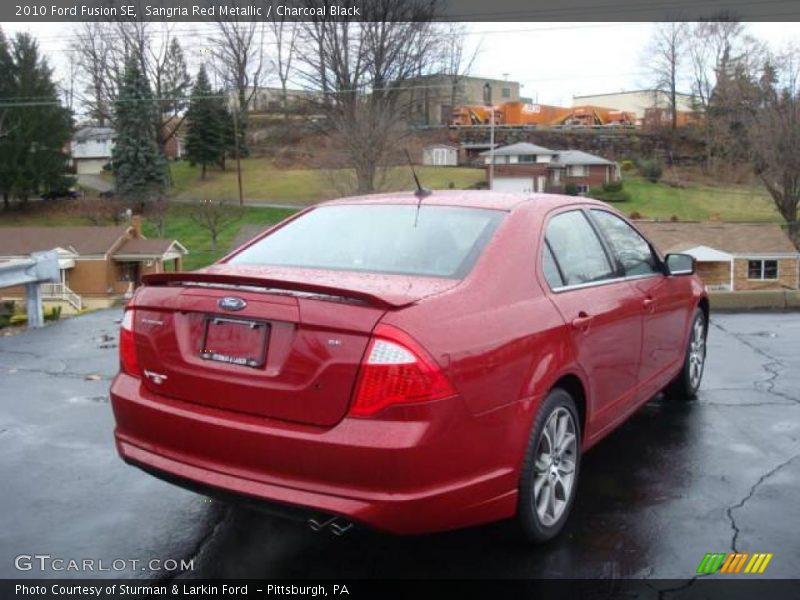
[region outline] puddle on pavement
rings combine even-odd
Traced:
[[[107,404],[109,400],[108,396],[105,395],[101,396],[76,396],[68,398],[67,402],[71,404]]]

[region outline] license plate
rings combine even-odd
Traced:
[[[200,355],[202,359],[255,368],[262,367],[265,361],[267,339],[270,326],[265,322],[217,317],[207,317]]]

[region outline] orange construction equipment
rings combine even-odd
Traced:
[[[634,125],[635,121],[632,115],[624,111],[593,106],[583,106],[571,108],[514,101],[495,106],[495,126],[571,126]],[[461,105],[454,108],[450,125],[458,127],[486,125],[491,124],[491,109],[483,105]]]
[[[452,113],[451,126],[466,126],[487,125],[491,124],[491,111],[490,107],[483,105],[461,105],[454,108]],[[502,111],[497,107],[493,107],[495,112],[495,125],[502,125]]]
[[[551,125],[563,117],[571,110],[566,108],[556,106],[518,102],[507,102],[501,106],[503,124],[511,126],[522,125]]]
[[[624,111],[589,105],[572,107],[556,124],[558,125],[575,126],[582,126],[587,127],[609,125],[631,126],[635,124],[635,119],[631,114]]]

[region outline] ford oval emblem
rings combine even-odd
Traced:
[[[218,304],[219,308],[230,311],[237,311],[241,310],[247,306],[247,302],[242,298],[238,297],[229,296],[219,299]]]

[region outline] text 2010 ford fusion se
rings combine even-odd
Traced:
[[[111,387],[118,451],[127,462],[183,486],[249,500],[286,512],[309,515],[311,524],[341,533],[354,522],[395,533],[423,533],[513,517],[530,540],[545,541],[560,532],[572,507],[583,454],[662,388],[676,397],[694,396],[704,371],[708,302],[689,255],[660,255],[631,224],[602,202],[555,195],[506,195],[488,192],[438,192],[420,202],[409,193],[333,201],[301,212],[208,268],[196,272],[149,275],[125,311],[120,338],[121,370]]]

